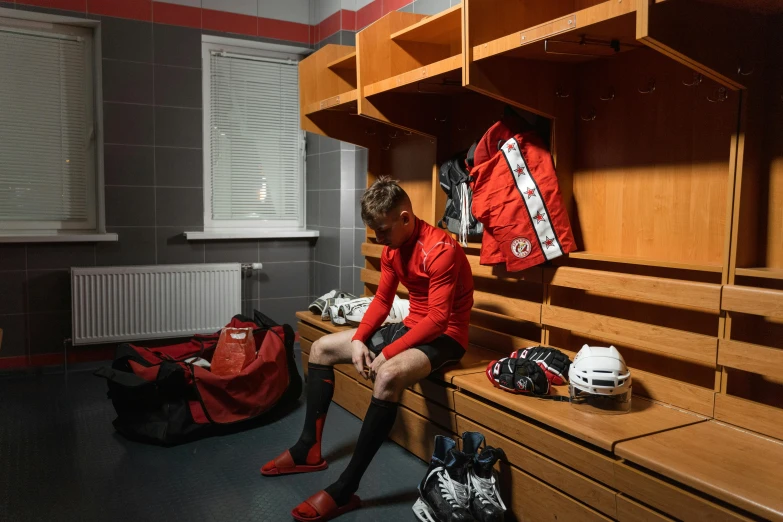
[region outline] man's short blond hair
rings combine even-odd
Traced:
[[[370,226],[378,220],[404,205],[410,205],[410,200],[407,194],[397,181],[386,176],[382,176],[377,180],[366,190],[361,199],[361,217],[364,223]]]

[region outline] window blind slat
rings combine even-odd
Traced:
[[[214,54],[210,58],[210,135],[212,199],[212,220],[302,221],[302,185],[298,90],[298,69],[296,65],[247,60]]]
[[[87,221],[89,212],[87,175],[89,150],[87,92],[86,48],[84,42],[50,38],[33,34],[0,32],[0,221]]]

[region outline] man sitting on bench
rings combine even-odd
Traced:
[[[363,423],[352,459],[338,480],[296,507],[291,514],[298,521],[327,520],[358,507],[360,500],[355,494],[363,474],[394,425],[399,401],[404,390],[434,372],[461,359],[467,347],[469,318],[473,302],[473,282],[471,269],[463,250],[447,233],[424,222],[414,215],[409,196],[395,181],[382,177],[365,192],[361,201],[361,213],[364,223],[375,231],[378,243],[385,246],[381,258],[381,275],[376,295],[358,328],[324,336],[312,345],[309,357],[306,419],[302,434],[295,445],[262,468],[262,474],[269,476],[324,470],[328,466],[321,454],[321,441],[326,414],[334,392],[334,364],[352,362],[361,377],[374,380],[373,396]],[[388,314],[400,282],[409,290],[410,313],[403,323],[382,325]]]

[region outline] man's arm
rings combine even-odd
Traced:
[[[453,297],[456,287],[457,276],[456,271],[456,247],[446,246],[432,261],[430,265],[430,277],[428,303],[428,313],[425,319],[420,322],[398,339],[383,349],[382,353],[387,360],[412,347],[424,344],[433,340],[445,332],[451,312]]]
[[[391,308],[399,283],[399,281],[384,250],[384,255],[381,256],[381,275],[379,284],[374,298],[367,310],[352,340],[358,340],[366,344],[367,339],[381,326],[387,317]]]

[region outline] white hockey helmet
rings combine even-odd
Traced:
[[[630,410],[632,382],[631,375],[622,356],[614,346],[604,347],[592,347],[585,344],[577,354],[569,370],[569,389],[572,404],[576,406],[585,406],[589,409],[610,412],[621,413]]]

